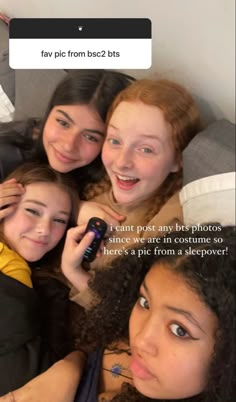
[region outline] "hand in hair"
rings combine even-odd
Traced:
[[[22,194],[23,195],[24,194],[24,190],[23,186],[14,179],[10,179],[1,184],[0,185],[0,220],[3,219],[12,213],[15,209],[16,208]]]

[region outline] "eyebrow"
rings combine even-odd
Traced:
[[[56,109],[56,111],[60,113],[65,117],[74,125],[76,125],[75,121],[72,119],[68,113],[60,109]],[[100,135],[104,137],[104,133],[98,130],[92,129],[84,129],[88,132],[95,133]]]
[[[46,207],[48,206],[44,203],[37,200],[32,199],[28,199],[24,201],[24,203],[28,203],[29,202],[40,206],[48,208]],[[60,210],[61,211],[57,211],[57,213],[60,213],[65,215],[68,216],[71,214],[66,211]]]
[[[143,138],[148,138],[156,140],[161,143],[162,143],[162,140],[158,137],[154,135],[148,134],[143,133],[145,134],[140,134],[141,139],[142,138],[145,137]],[[108,127],[110,127],[118,131],[120,130],[115,126],[111,124],[109,124]]]
[[[166,305],[163,306],[170,311],[172,311],[183,316],[190,322],[194,325],[198,327],[203,333],[206,333],[203,329],[198,322],[189,311],[172,306]],[[144,279],[142,285],[149,296],[149,291],[147,286]]]

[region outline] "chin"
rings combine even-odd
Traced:
[[[158,394],[158,391],[157,391],[150,389],[150,384],[145,384],[141,381],[137,379],[133,378],[133,381],[134,385],[138,392],[144,396],[150,398],[154,398],[152,399],[159,398],[157,399],[163,398],[163,395]]]
[[[70,168],[66,168],[65,166],[58,163],[51,163],[50,161],[50,164],[51,168],[55,170],[55,171],[64,174],[62,173],[67,173],[72,170]]]
[[[22,253],[20,254],[23,259],[30,263],[31,262],[35,262],[40,260],[45,254],[36,256],[35,255],[33,256]]]

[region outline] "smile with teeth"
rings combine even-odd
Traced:
[[[135,177],[125,176],[119,174],[115,174],[116,178],[116,181],[119,188],[123,190],[129,190],[133,188],[133,187],[141,180]]]
[[[139,181],[140,179],[134,177],[130,177],[116,174],[116,178],[117,176],[118,180],[123,181],[128,181],[135,182],[135,183]]]

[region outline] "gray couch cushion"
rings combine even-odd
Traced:
[[[55,88],[59,81],[63,79],[67,73],[63,70],[16,70],[16,88],[15,107],[15,111],[14,120],[20,120],[31,117],[42,117],[47,107],[48,102]]]
[[[226,120],[218,120],[207,127],[195,137],[193,139],[186,148],[183,153],[183,186],[195,180],[214,175],[230,172],[235,170],[235,125]]]
[[[0,22],[0,84],[10,100],[14,105],[15,95],[15,71],[10,68],[9,65],[9,44],[8,27],[1,19]]]

